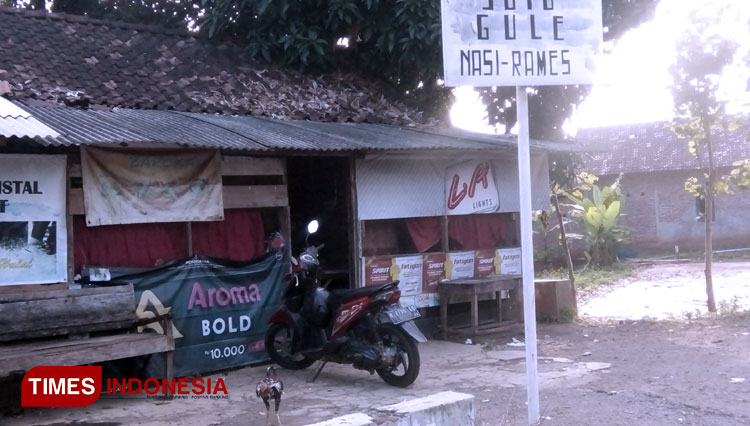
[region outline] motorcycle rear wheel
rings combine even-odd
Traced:
[[[295,329],[282,324],[274,323],[266,332],[264,341],[266,350],[272,361],[285,369],[296,370],[304,369],[313,364],[315,360],[307,357],[300,353],[291,354],[291,344]]]
[[[380,324],[378,327],[378,333],[383,341],[385,347],[395,346],[401,358],[400,363],[396,369],[388,368],[382,368],[376,370],[378,374],[387,384],[398,387],[406,387],[412,384],[416,379],[419,373],[420,367],[420,359],[417,344],[401,327],[391,324]]]

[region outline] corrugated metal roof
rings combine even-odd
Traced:
[[[428,131],[386,125],[362,123],[339,123],[304,121],[286,121],[250,116],[229,116],[157,110],[116,109],[110,110],[84,110],[61,106],[31,105],[16,103],[31,115],[60,134],[55,137],[36,137],[38,141],[50,145],[90,145],[154,143],[163,144],[179,144],[184,146],[253,151],[303,151],[350,152],[424,150],[475,150],[488,151],[500,148],[516,149],[516,136],[487,135],[452,129],[432,129]],[[568,145],[538,141],[531,141],[532,148],[540,150],[570,150]]]
[[[164,144],[180,144],[195,147],[203,147],[265,151],[265,146],[255,143],[252,139],[198,120],[168,111],[148,110],[116,109],[109,111],[82,110],[68,107],[55,107],[22,105],[25,109],[35,117],[60,133],[58,137],[36,138],[47,145],[70,145],[159,143]]]
[[[59,136],[56,132],[33,117],[27,112],[4,98],[0,97],[0,136],[9,137],[36,137]]]

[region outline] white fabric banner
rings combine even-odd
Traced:
[[[82,172],[87,226],[136,223],[204,221],[224,220],[220,154],[216,151],[167,151],[155,152],[111,150],[82,147]]]
[[[67,281],[66,172],[67,156],[53,155],[0,154],[0,285],[58,283]]]

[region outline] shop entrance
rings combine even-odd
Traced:
[[[319,230],[309,238],[309,244],[325,244],[324,248],[320,250],[321,280],[323,284],[328,284],[328,289],[343,288],[350,288],[349,280],[351,251],[350,242],[350,191],[349,184],[350,180],[349,159],[344,157],[289,157],[287,161],[288,185],[291,226],[292,250],[294,255],[298,255],[305,246],[306,225],[315,218],[319,223]]]

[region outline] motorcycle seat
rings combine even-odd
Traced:
[[[378,293],[390,291],[394,289],[398,286],[399,282],[398,280],[380,285],[367,286],[355,289],[335,290],[331,291],[328,300],[329,306],[334,310],[344,303],[362,297],[370,297]]]

